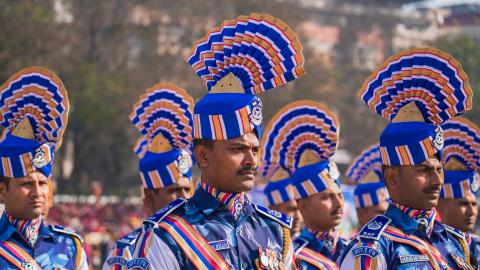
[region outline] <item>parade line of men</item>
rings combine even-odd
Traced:
[[[281,20],[266,14],[252,14],[225,21],[194,44],[188,61],[209,92],[196,103],[187,91],[174,84],[162,82],[149,88],[134,105],[129,119],[141,134],[134,149],[138,157],[144,210],[149,216],[140,227],[118,240],[103,265],[103,269],[410,269],[479,269],[480,239],[472,233],[478,212],[476,198],[480,183],[480,130],[474,123],[457,116],[472,108],[472,91],[461,65],[448,54],[433,48],[418,48],[400,52],[383,62],[360,87],[359,96],[371,109],[389,122],[377,142],[365,149],[348,168],[346,176],[356,183],[354,198],[361,227],[352,239],[341,238],[336,228],[343,215],[344,200],[340,186],[340,171],[331,159],[339,143],[340,123],[334,112],[324,104],[311,100],[300,100],[287,104],[276,113],[266,126],[262,125],[262,101],[255,95],[288,83],[305,74],[302,47],[295,32]],[[60,147],[68,119],[69,103],[64,85],[54,73],[40,66],[22,69],[1,86],[0,120],[3,130],[0,146],[0,197],[6,208],[0,219],[0,269],[89,269],[80,236],[68,228],[45,224],[44,217],[49,195],[54,153]],[[263,191],[268,199],[268,207],[251,203],[245,194],[253,188],[257,172],[270,181]],[[192,183],[192,167],[197,164],[202,178],[195,188]]]

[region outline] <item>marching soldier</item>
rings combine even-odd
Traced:
[[[380,136],[380,150],[382,161],[383,180],[390,196],[390,204],[385,215],[379,215],[365,225],[354,240],[349,244],[341,265],[341,269],[472,269],[469,263],[468,248],[463,234],[452,230],[435,220],[437,203],[443,182],[443,168],[440,161],[443,145],[442,130],[439,125],[450,118],[471,108],[472,92],[466,75],[459,64],[449,55],[434,48],[419,48],[401,52],[391,57],[376,70],[365,82],[360,92],[361,97],[369,107],[390,122]]]
[[[5,205],[5,210],[0,219],[0,269],[88,269],[88,265],[83,247],[83,240],[79,235],[67,228],[54,225],[46,225],[43,220],[43,216],[49,197],[49,182],[51,178],[54,153],[60,146],[68,118],[69,104],[66,90],[61,80],[51,71],[41,67],[30,67],[22,70],[12,76],[2,85],[0,95],[0,112],[2,116],[0,122],[3,127],[2,139],[0,143],[0,195]]]
[[[354,161],[347,171],[347,176],[357,184],[354,191],[354,201],[360,228],[364,226],[364,225],[379,214],[384,214],[388,206],[388,193],[382,181],[381,172],[381,159],[378,144],[374,144],[363,151]]]
[[[192,160],[191,156],[193,116],[193,98],[183,89],[173,84],[167,83],[160,83],[148,89],[133,106],[133,110],[130,116],[131,121],[143,136],[137,143],[134,150],[140,158],[139,167],[142,186],[143,202],[144,210],[149,216],[178,198],[187,198],[190,193],[192,179],[191,175]],[[117,241],[114,248],[103,265],[103,269],[119,270],[126,269],[138,262],[132,257],[136,241],[142,232],[142,227],[126,235]]]
[[[466,234],[466,238],[471,250],[471,264],[477,266],[480,258],[480,238],[472,233],[475,224],[478,216],[478,211],[477,198],[480,178],[478,173],[480,172],[480,130],[475,124],[464,118],[458,117],[445,122],[442,126],[444,133],[444,148],[442,154],[442,160],[444,164],[444,171],[445,179],[437,208],[444,224],[452,227]]]
[[[342,217],[344,200],[340,187],[339,179],[340,175],[336,166],[330,159],[337,147],[339,128],[339,124],[336,115],[323,105],[319,103],[307,100],[300,100],[287,105],[279,111],[276,116],[280,118],[275,125],[279,138],[277,143],[268,148],[272,156],[280,152],[285,151],[285,167],[290,169],[297,203],[304,220],[305,227],[294,241],[298,264],[300,269],[337,269],[335,261],[346,244],[344,239],[340,237],[335,228],[340,222]]]
[[[283,21],[268,15],[254,13],[249,16],[240,16],[235,20],[226,20],[194,45],[189,62],[206,85],[209,93],[196,103],[194,110],[194,155],[201,172],[201,182],[190,200],[176,200],[147,219],[144,223],[147,229],[137,242],[134,256],[145,263],[137,267],[156,269],[293,269],[293,248],[290,238],[292,218],[273,210],[250,203],[245,193],[253,187],[259,161],[259,140],[262,128],[262,102],[255,94],[282,85],[304,74],[302,48],[294,32]]]

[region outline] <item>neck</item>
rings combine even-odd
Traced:
[[[8,220],[16,229],[29,244],[33,247],[38,239],[38,235],[40,227],[42,221],[41,217],[40,217],[33,219],[23,219],[17,218],[10,214],[11,213],[6,212],[6,215]]]

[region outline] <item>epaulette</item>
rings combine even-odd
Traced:
[[[124,236],[118,240],[117,239],[117,243],[126,246],[130,246],[134,245],[138,237],[143,232],[143,228],[141,227],[140,227]]]
[[[298,254],[304,247],[308,245],[309,241],[309,240],[306,239],[301,237],[297,237],[297,238],[293,240],[293,246],[295,254]]]
[[[253,205],[255,210],[261,214],[270,218],[274,220],[283,225],[289,229],[293,228],[292,227],[293,222],[293,218],[289,216],[275,210],[269,209],[260,205],[252,204]]]
[[[471,240],[476,243],[480,243],[480,237],[474,234],[470,233]]]
[[[187,202],[187,200],[182,198],[179,198],[158,211],[143,221],[144,226],[146,230],[149,230],[153,228],[157,227],[158,223],[162,220],[172,212]]]
[[[72,236],[73,236],[79,239],[82,244],[83,244],[83,238],[76,232],[73,229],[66,227],[58,225],[50,225],[50,229],[53,231],[60,233],[66,234]]]
[[[448,225],[444,224],[443,224],[446,230],[450,233],[464,240],[466,239],[465,236],[465,234],[461,231]]]
[[[357,236],[358,237],[362,239],[366,239],[379,240],[382,234],[385,229],[389,224],[391,221],[391,219],[387,217],[382,215],[378,215],[364,226],[360,231]]]

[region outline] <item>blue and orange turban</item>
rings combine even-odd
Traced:
[[[472,194],[477,197],[480,184],[479,172],[480,172],[480,128],[466,118],[457,117],[445,122],[442,126],[444,133],[444,147],[442,159],[444,166],[444,174],[445,178],[440,197],[446,199],[457,199],[464,198],[467,194]]]
[[[354,191],[354,201],[356,208],[364,208],[377,205],[383,201],[387,201],[388,197],[388,193],[382,181],[382,172],[381,167],[382,165],[379,148],[379,144],[373,144],[361,152],[360,156],[357,156],[347,170],[346,175],[357,184]]]
[[[380,137],[380,151],[383,165],[399,166],[416,165],[436,155],[441,156],[443,145],[443,138],[440,124],[472,108],[472,93],[467,76],[457,61],[448,54],[433,48],[417,48],[401,52],[389,58],[373,72],[363,85],[359,93],[362,100],[374,111],[390,122],[384,130]]]
[[[302,47],[295,32],[282,21],[269,15],[253,13],[248,16],[240,16],[233,20],[226,20],[219,26],[209,31],[206,36],[195,43],[189,57],[188,62],[205,84],[209,93],[194,105],[194,138],[210,140],[226,140],[236,138],[251,132],[256,132],[260,139],[262,131],[262,101],[255,95],[289,82],[304,74],[304,58],[302,54]]]
[[[323,191],[328,188],[339,189],[339,173],[335,164],[329,159],[335,151],[337,146],[339,129],[339,123],[334,113],[321,103],[308,100],[301,100],[289,104],[279,110],[270,123],[267,129],[270,135],[265,140],[263,144],[263,160],[273,161],[271,164],[267,162],[263,169],[267,174],[276,171],[272,165],[279,164],[291,177],[291,183],[294,188],[295,199],[301,199]]]
[[[26,176],[35,171],[41,171],[46,177],[51,177],[54,154],[60,146],[68,118],[69,104],[66,90],[61,80],[51,71],[42,67],[30,67],[21,70],[9,78],[1,87],[0,122],[3,127],[3,131],[0,143],[0,155],[1,161],[0,175],[11,178],[20,178]]]
[[[166,187],[180,181],[191,181],[192,172],[191,171],[193,160],[191,156],[193,115],[192,116],[193,99],[185,90],[171,83],[160,83],[148,89],[133,106],[133,110],[130,116],[130,120],[143,135],[137,142],[134,148],[135,153],[140,157],[139,168],[143,187],[149,189],[154,189]]]

